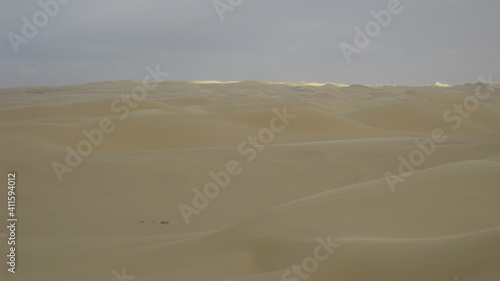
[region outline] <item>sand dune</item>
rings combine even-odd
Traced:
[[[194,82],[162,82],[141,101],[128,96],[139,83],[132,81],[118,81],[59,87],[0,89],[1,166],[4,175],[11,170],[17,172],[19,226],[16,275],[0,272],[1,280],[117,280],[116,273],[125,270],[130,280],[152,281],[177,280],[214,280],[248,281],[252,280],[433,281],[500,281],[500,88],[478,84],[417,86],[377,86],[247,81],[243,82],[198,81]],[[211,183],[219,188],[208,197],[204,187]],[[240,173],[230,174],[230,163],[236,163]],[[181,204],[197,211],[186,216]],[[54,169],[55,162],[68,169],[63,172]],[[7,192],[0,192],[0,202],[7,202]],[[0,243],[1,253],[7,253],[7,243]],[[7,208],[1,208],[0,215],[7,218]]]

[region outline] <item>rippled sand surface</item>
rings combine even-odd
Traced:
[[[0,130],[1,168],[4,179],[10,170],[17,173],[17,202],[18,224],[17,274],[0,273],[2,280],[78,281],[101,280],[173,281],[229,280],[234,281],[262,280],[387,281],[500,281],[500,88],[489,85],[469,84],[458,86],[378,86],[261,82],[162,82],[155,89],[139,92],[141,83],[122,81],[59,87],[0,89]],[[5,188],[0,194],[1,206],[8,200]],[[0,247],[5,254],[7,246],[5,234]],[[7,218],[7,208],[1,207],[0,217]]]

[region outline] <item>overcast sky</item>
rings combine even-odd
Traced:
[[[328,82],[351,84],[394,84],[417,85],[430,84],[437,81],[450,84],[460,84],[477,81],[478,76],[492,74],[496,81],[500,80],[500,0],[401,0],[398,13],[393,13],[389,23],[379,29],[372,22],[370,42],[358,49],[354,41],[356,26],[363,30],[373,18],[371,11],[388,10],[389,0],[219,0],[227,5],[242,3],[219,16],[212,0],[74,0],[60,6],[58,11],[44,23],[43,10],[37,1],[13,0],[0,0],[1,66],[0,88],[45,85],[54,86],[113,80],[141,80],[146,74],[145,67],[160,65],[162,70],[171,73],[167,80],[210,80],[231,81],[254,80],[283,81]],[[34,14],[39,26],[37,32],[26,33],[30,38],[23,36],[23,16],[32,23]],[[357,49],[360,53],[352,53],[348,63],[339,45],[343,42]]]

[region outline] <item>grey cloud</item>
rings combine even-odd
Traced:
[[[371,18],[370,11],[384,9],[389,1],[360,1],[245,0],[231,12],[226,12],[224,21],[220,22],[211,0],[173,1],[151,0],[105,0],[73,1],[62,7],[59,13],[27,44],[21,45],[19,54],[14,53],[7,38],[8,31],[20,34],[22,16],[29,18],[39,9],[35,1],[16,1],[0,0],[4,8],[1,14],[0,62],[2,66],[0,88],[10,87],[44,85],[61,85],[96,81],[129,79],[141,80],[145,66],[160,64],[171,73],[170,80],[261,80],[306,81],[370,84],[379,83],[404,84],[427,84],[437,81],[453,84],[475,82],[477,76],[489,73],[500,75],[500,58],[497,54],[500,44],[496,29],[500,24],[498,14],[500,2],[493,0],[475,2],[463,0],[449,1],[401,1],[404,11],[394,16],[392,22],[348,65],[338,45],[342,42],[352,43],[355,26],[363,27]]]

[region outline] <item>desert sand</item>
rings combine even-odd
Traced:
[[[1,171],[4,183],[10,170],[16,172],[17,249],[16,274],[7,272],[5,262],[8,251],[6,228],[1,231],[2,280],[37,281],[84,281],[94,280],[178,281],[225,280],[229,281],[306,280],[341,281],[500,281],[500,88],[493,85],[471,84],[451,86],[438,83],[428,86],[368,86],[312,83],[246,82],[163,82],[137,99],[129,97],[139,82],[120,81],[57,87],[32,87],[0,90]],[[7,188],[0,195],[0,217],[7,218]]]

